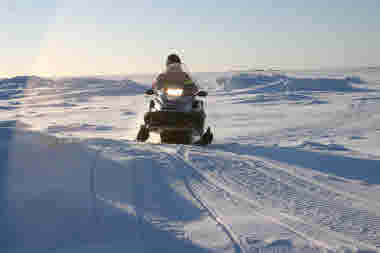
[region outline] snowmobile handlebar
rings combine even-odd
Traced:
[[[203,90],[199,91],[193,96],[205,97],[209,94],[205,91],[201,91]]]
[[[148,95],[153,95],[154,94],[154,90],[153,89],[149,89],[145,91],[145,94]]]

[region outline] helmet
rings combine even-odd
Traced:
[[[181,64],[181,60],[179,56],[176,54],[170,54],[167,58],[166,65],[171,65],[169,64],[177,63]]]

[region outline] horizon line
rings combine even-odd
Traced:
[[[342,66],[337,66],[333,67],[329,66],[321,67],[285,68],[275,67],[262,68],[258,67],[246,68],[232,68],[227,70],[213,71],[195,71],[190,73],[200,74],[215,73],[242,72],[265,72],[298,71],[310,71],[333,70],[347,70],[380,68],[380,64],[376,65]],[[0,76],[0,80],[9,79],[17,77],[36,77],[50,79],[70,78],[91,77],[118,77],[155,75],[159,74],[159,72],[143,72],[139,73],[105,73],[89,74],[57,75],[42,75],[30,73],[11,74],[4,76]]]

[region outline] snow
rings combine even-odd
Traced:
[[[159,137],[153,134],[147,143],[138,143],[134,140],[149,101],[144,92],[154,79],[154,75],[116,76],[62,78],[55,80],[26,76],[0,80],[0,252],[18,253],[33,252],[252,252],[379,252],[380,246],[380,67],[310,71],[269,71],[258,70],[235,72],[193,74],[200,84],[210,94],[205,100],[208,124],[214,132],[215,142],[207,147],[159,144]]]

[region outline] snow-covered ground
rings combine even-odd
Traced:
[[[150,99],[142,94],[154,79],[153,75],[118,77],[88,77],[51,80],[35,77],[21,77],[0,80],[0,252],[242,252],[379,252],[380,246],[380,67],[350,69],[311,71],[258,71],[194,74],[200,85],[210,93],[206,100],[208,117],[207,124],[211,126],[215,137],[214,143],[207,147],[159,144],[159,137],[154,135],[144,144],[133,141]]]

